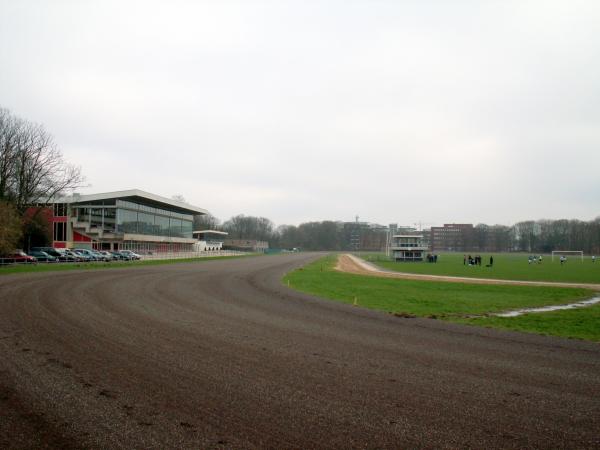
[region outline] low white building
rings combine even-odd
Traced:
[[[215,230],[201,230],[197,231],[193,231],[193,235],[198,241],[194,245],[194,251],[216,251],[221,250],[223,246],[223,242],[228,233],[226,232]]]
[[[423,261],[423,254],[428,250],[427,246],[423,244],[423,236],[421,235],[398,234],[392,236],[392,240],[390,248],[390,255],[393,260],[398,261]]]

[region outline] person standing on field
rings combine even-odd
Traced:
[[[494,262],[493,257],[494,256],[490,256],[489,263],[490,267],[494,266],[493,265],[493,260]]]

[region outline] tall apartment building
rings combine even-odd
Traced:
[[[447,251],[459,251],[457,252],[469,251],[472,246],[473,234],[474,228],[472,224],[445,224],[441,227],[431,227],[430,234],[430,243],[432,252]]]

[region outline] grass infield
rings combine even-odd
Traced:
[[[600,283],[600,259],[593,263],[590,257],[585,257],[583,263],[579,257],[569,256],[567,262],[562,266],[556,257],[553,263],[550,256],[544,256],[541,264],[534,263],[528,264],[528,254],[493,254],[494,261],[492,267],[487,267],[491,254],[481,253],[482,259],[482,266],[469,266],[463,264],[463,254],[453,253],[439,253],[438,263],[416,262],[399,262],[391,261],[384,253],[357,253],[356,255],[387,270],[411,273],[481,278],[506,279],[514,280],[592,283]]]
[[[600,307],[595,307],[550,313],[530,314],[513,318],[498,318],[485,315],[492,313],[516,309],[568,303],[592,297],[595,293],[589,289],[551,287],[490,285],[382,278],[343,273],[334,271],[337,256],[328,256],[288,274],[283,278],[283,282],[300,291],[337,301],[405,316],[427,317],[469,324],[591,340],[600,341]]]

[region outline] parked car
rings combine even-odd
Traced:
[[[32,250],[30,251],[40,251],[45,253],[56,258],[60,261],[65,262],[73,262],[74,258],[71,257],[52,247],[34,247],[30,249]]]
[[[130,259],[131,260],[140,260],[141,258],[142,257],[138,254],[130,250],[121,250],[120,253],[124,255]]]
[[[132,255],[130,253],[122,251],[117,251],[119,252],[116,252],[122,260],[130,261],[134,259]]]
[[[104,252],[95,250],[91,250],[92,254],[98,259],[96,260],[108,262],[112,260],[112,256],[107,256]]]
[[[52,256],[45,252],[41,251],[31,251],[30,250],[29,255],[35,257],[38,262],[46,262],[50,263],[50,262],[54,263],[59,261],[57,257]]]
[[[107,261],[111,261],[119,259],[115,256],[109,251],[100,251],[99,253],[103,254],[107,259]]]
[[[96,261],[100,260],[92,251],[88,249],[84,249],[77,248],[72,250],[74,251],[74,252],[84,257],[89,261]]]
[[[59,249],[55,249],[59,254],[62,261],[73,262],[78,262],[82,260],[75,254],[71,252],[68,249],[60,248]]]
[[[88,260],[87,258],[82,256],[83,255],[78,254],[73,251],[69,249],[63,249],[64,254],[69,257],[73,259],[73,261],[78,262],[84,262]]]
[[[112,255],[115,260],[128,260],[128,258],[124,255],[117,251],[110,251],[109,253]]]
[[[34,264],[38,262],[35,257],[28,255],[24,252],[20,250],[18,250],[1,258],[0,259],[0,263],[5,264],[12,264],[16,263],[25,264]]]

